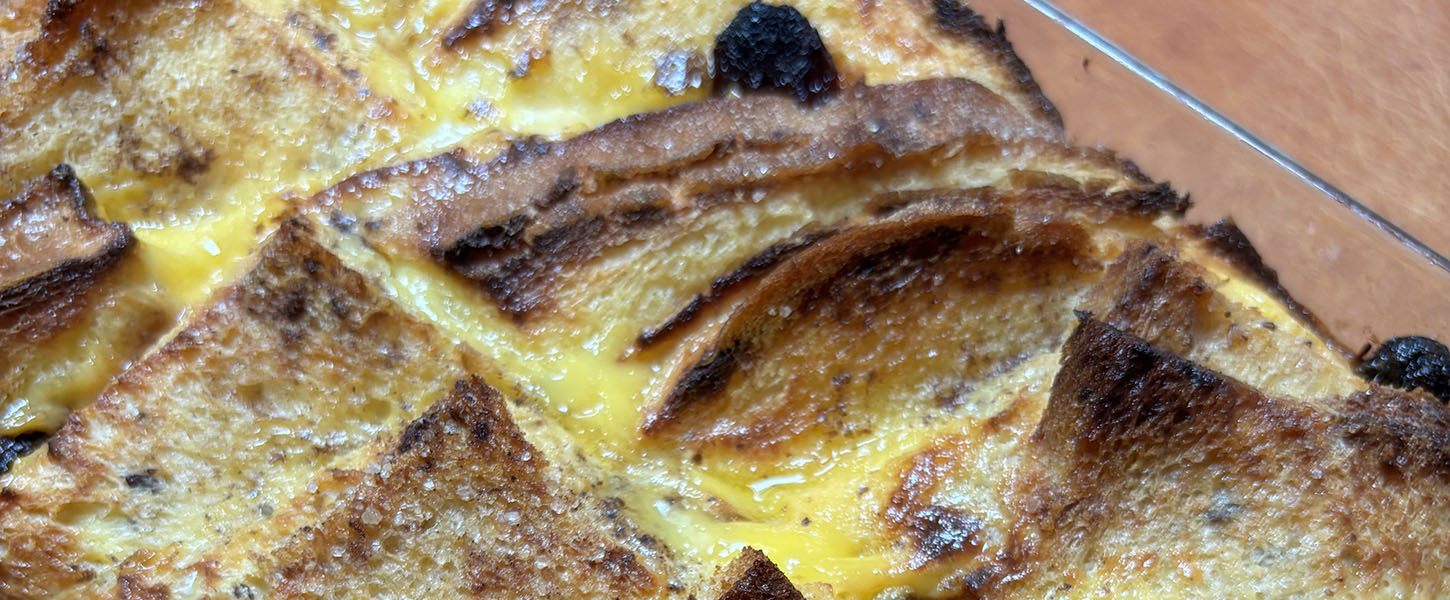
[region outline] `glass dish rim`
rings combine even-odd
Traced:
[[[1302,182],[1307,184],[1387,234],[1450,276],[1450,259],[1368,206],[1333,184],[1328,179],[1309,169],[1287,154],[1187,91],[1159,72],[1056,5],[1050,0],[1020,0],[1135,75],[1190,109],[1204,119],[1267,158]]]

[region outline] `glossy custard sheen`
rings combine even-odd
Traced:
[[[892,402],[870,409],[871,427],[843,434],[829,431],[807,432],[776,451],[707,450],[702,453],[640,437],[638,427],[652,398],[659,397],[668,383],[670,356],[639,360],[618,360],[631,339],[589,335],[596,322],[552,323],[545,332],[522,332],[478,291],[430,262],[386,257],[343,235],[333,247],[349,264],[379,279],[387,290],[450,333],[497,359],[505,371],[523,375],[549,417],[574,435],[593,461],[629,480],[613,492],[625,498],[640,526],[687,559],[706,565],[723,563],[747,545],[775,556],[796,585],[827,584],[834,597],[862,598],[888,591],[926,597],[944,595],[973,565],[921,560],[889,517],[890,506],[917,493],[903,483],[914,469],[940,469],[949,487],[925,492],[981,510],[998,502],[1041,412],[1060,357],[1053,349],[1071,328],[1071,307],[1082,301],[1087,289],[1069,277],[1046,289],[1028,285],[1020,295],[999,294],[973,305],[948,305],[938,318],[959,320],[961,314],[993,315],[965,320],[965,329],[920,321],[878,322],[874,335],[829,353],[842,365],[866,365],[883,374],[868,392]],[[1283,356],[1265,362],[1255,344],[1279,345],[1268,338],[1227,336],[1221,344],[1205,342],[1206,353],[1219,369],[1301,396],[1350,392],[1363,387],[1345,368],[1344,359],[1307,332],[1275,299],[1226,281],[1216,289],[1235,309],[1261,316],[1235,318],[1274,323],[1291,334]],[[954,370],[935,363],[961,348],[968,339],[974,354],[1009,358],[982,365],[982,372],[944,390],[930,379]],[[784,348],[780,368],[816,373],[809,350]],[[939,467],[920,466],[933,455],[946,457]]]
[[[782,306],[781,338],[705,410],[726,411],[797,390],[820,406],[820,419],[773,438],[732,437],[707,430],[646,436],[640,427],[670,391],[691,348],[637,349],[637,332],[676,309],[673,298],[649,292],[658,282],[707,279],[809,223],[841,221],[885,189],[1006,185],[1016,170],[968,149],[911,170],[815,180],[710,213],[651,250],[674,257],[637,274],[647,242],[611,249],[580,272],[583,285],[556,294],[557,310],[532,321],[507,314],[475,283],[421,254],[380,249],[356,233],[410,201],[408,188],[378,191],[355,204],[329,205],[325,190],[356,174],[448,152],[482,163],[527,135],[559,140],[623,117],[709,97],[711,47],[744,2],[501,2],[449,0],[394,4],[347,0],[295,4],[286,0],[208,2],[199,9],[158,1],[106,21],[115,54],[98,64],[107,77],[75,76],[29,95],[55,104],[17,102],[0,115],[28,132],[0,142],[7,177],[69,161],[92,189],[102,217],[131,224],[143,264],[133,276],[176,311],[195,311],[215,288],[233,279],[249,251],[284,214],[301,213],[318,223],[328,248],[405,307],[494,362],[554,425],[544,428],[520,425],[539,449],[580,448],[585,461],[615,475],[601,491],[621,498],[638,527],[706,574],[748,546],[763,550],[806,592],[845,598],[947,596],[981,565],[958,555],[968,546],[1000,550],[1010,533],[991,524],[1017,518],[1006,501],[1061,359],[1058,348],[1077,322],[1072,311],[1094,293],[1093,283],[1127,243],[1114,233],[1073,239],[1083,254],[1041,246],[1021,231],[1005,241],[968,239],[897,288],[871,281],[842,283],[823,299]],[[793,2],[818,31],[844,81],[876,85],[931,77],[974,75],[990,90],[1010,90],[1013,78],[940,28],[922,2],[884,0],[865,3]],[[1205,263],[1210,286],[1236,322],[1271,325],[1211,338],[1193,358],[1280,395],[1315,397],[1363,390],[1340,355],[1304,327],[1277,298],[1241,281],[1242,274],[1186,243],[1186,258]],[[9,410],[51,416],[84,403],[51,377]],[[103,360],[74,361],[74,340],[57,342],[56,370],[78,381],[103,380],[120,367]],[[90,110],[103,131],[133,132],[124,136],[51,135]],[[920,506],[971,506],[986,526],[951,512],[928,528]],[[96,516],[95,536],[104,537],[120,526]],[[722,325],[728,314],[703,315],[703,328]]]
[[[62,162],[71,164],[96,198],[99,216],[131,225],[149,286],[175,310],[195,305],[224,280],[280,213],[307,196],[366,169],[438,154],[458,146],[483,157],[498,151],[504,139],[533,135],[559,137],[583,131],[614,119],[704,98],[710,89],[709,59],[715,36],[745,2],[697,3],[638,2],[520,3],[474,29],[459,28],[479,6],[515,4],[453,0],[396,6],[366,2],[289,3],[285,1],[239,0],[189,7],[163,0],[125,7],[83,3],[70,12],[56,13],[69,31],[55,40],[40,36],[21,58],[3,96],[0,174],[11,187]],[[994,74],[990,87],[1010,85],[1008,76],[983,68],[981,58],[955,39],[946,44],[922,7],[885,3],[864,13],[831,3],[795,3],[819,30],[845,79],[873,84],[966,72]],[[3,411],[16,415],[46,415],[44,429],[59,425],[48,405],[81,406],[99,383],[76,395],[39,381]],[[20,6],[6,25],[7,55],[32,37],[45,12]],[[118,366],[101,362],[67,371],[73,380],[103,382]],[[93,46],[84,30],[103,23],[105,46]],[[15,417],[7,427],[17,430],[34,417]],[[55,364],[77,362],[58,355]]]

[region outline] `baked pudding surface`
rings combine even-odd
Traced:
[[[1076,147],[1001,30],[953,0],[852,3],[426,2],[421,4],[60,0],[10,7],[0,44],[9,63],[0,91],[0,359],[0,459],[0,597],[531,597],[860,598],[1319,595],[1435,597],[1446,590],[1448,413],[1436,397],[1436,347],[1386,354],[1366,381],[1354,358],[1285,290],[1234,224],[1187,224],[1187,199],[1108,150]]]

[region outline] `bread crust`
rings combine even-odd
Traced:
[[[0,267],[0,343],[11,345],[40,340],[71,324],[100,280],[118,264],[134,243],[134,237],[126,224],[107,222],[95,216],[93,199],[68,165],[59,165],[49,173],[26,184],[22,193],[0,205],[0,251],[7,258]]]

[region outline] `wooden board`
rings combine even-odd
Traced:
[[[1369,0],[1164,2],[1160,0],[1057,0],[1057,5],[1187,90],[1444,254],[1450,254],[1450,86],[1450,3],[1443,0],[1404,0],[1386,3]]]
[[[1409,0],[1391,7],[1335,0],[1311,7],[1279,1],[1260,6],[1241,0],[1212,3],[1157,3],[1146,0],[1060,0],[1061,5],[1180,85],[1298,159],[1440,251],[1450,252],[1446,195],[1450,187],[1450,125],[1450,72],[1430,62],[1434,76],[1404,77],[1388,66],[1361,77],[1355,74],[1404,61],[1408,52],[1424,57],[1450,45],[1450,20],[1428,0]],[[1232,216],[1281,275],[1288,290],[1318,314],[1346,347],[1412,333],[1450,339],[1450,274],[1358,215],[1344,207],[1075,37],[1021,0],[972,0],[970,5],[989,18],[1005,20],[1009,39],[1062,113],[1073,142],[1113,148],[1195,200],[1189,219],[1204,222]],[[1409,18],[1396,11],[1419,14],[1422,30],[1406,25],[1394,45],[1375,44],[1375,36]],[[1397,14],[1371,26],[1344,25],[1363,22],[1375,10]],[[1353,62],[1340,55],[1349,48],[1375,55]],[[1355,96],[1325,91],[1352,89],[1348,81],[1365,81]]]

